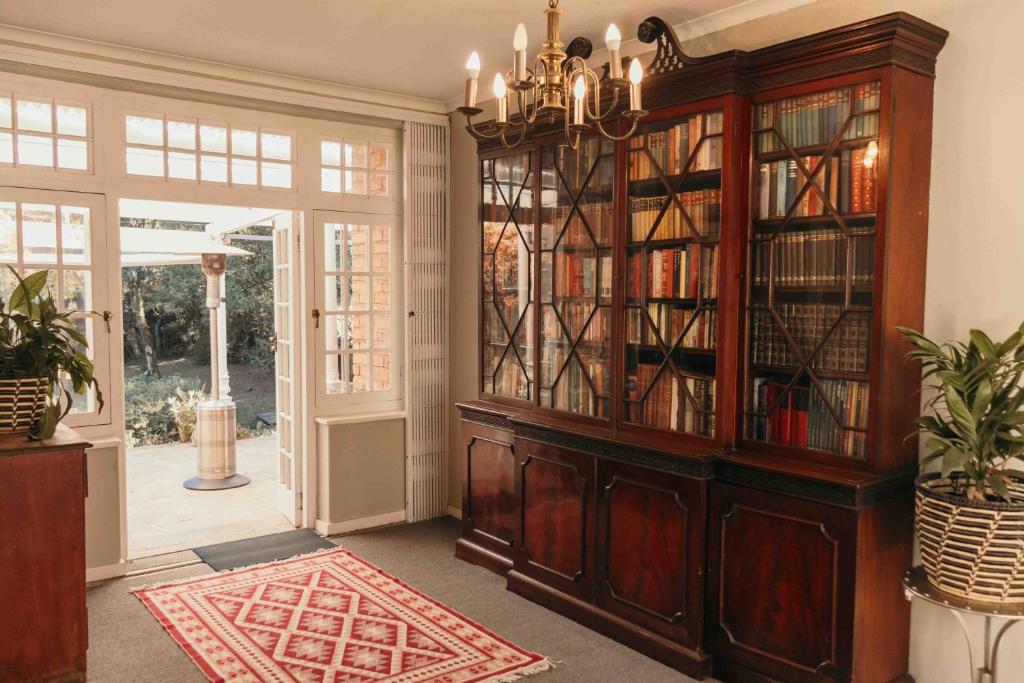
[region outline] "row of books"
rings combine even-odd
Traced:
[[[575,150],[565,145],[551,145],[544,148],[542,175],[544,189],[557,190],[566,183],[579,189],[589,176],[595,178],[610,177],[614,170],[614,142],[600,137],[591,137],[582,140]],[[604,165],[591,173],[592,167],[596,162]],[[555,168],[560,171],[561,179]]]
[[[582,335],[582,341],[608,343],[611,339],[608,329],[610,314],[607,307],[600,307],[596,309],[592,303],[562,301],[555,304],[561,321],[572,338],[567,340],[552,309],[545,306],[542,327],[542,339],[557,344],[572,343],[586,324],[587,326]]]
[[[655,332],[667,346],[672,347],[685,329],[687,331],[678,345],[683,348],[714,350],[717,346],[717,334],[718,312],[716,308],[699,312],[691,309],[685,309],[666,304],[648,304],[646,308],[650,321],[654,323],[654,330],[645,319],[642,309],[635,307],[626,308],[627,322],[626,343],[652,346],[656,344]],[[695,316],[699,316],[691,326],[690,322]]]
[[[630,142],[631,150],[629,157],[629,180],[633,181],[656,177],[658,168],[664,175],[676,175],[685,172],[695,172],[721,168],[723,117],[721,112],[693,116],[665,130],[647,131],[646,147],[650,154],[634,147],[642,139],[642,134],[634,137]],[[692,157],[692,163],[686,167]]]
[[[814,174],[815,169],[821,161],[821,156],[802,156],[803,163],[821,194],[809,186],[800,196],[801,191],[808,182],[794,159],[761,163],[759,167],[756,218],[763,219],[783,217],[788,214],[799,217],[824,215],[829,212],[821,196],[826,197],[834,210],[843,213],[870,213],[876,210],[876,179],[874,166],[864,166],[866,148],[844,150],[828,159],[823,169]]]
[[[597,416],[606,416],[607,401],[601,400],[601,394],[607,394],[609,383],[609,365],[606,358],[591,360],[581,353],[582,361],[578,362],[575,358],[569,361],[562,370],[565,359],[565,350],[553,354],[541,364],[546,366],[542,373],[542,386],[551,381],[554,385],[542,390],[542,402],[553,408],[579,414]],[[598,392],[598,396],[594,395],[591,382]],[[557,376],[560,370],[562,375]]]
[[[842,306],[826,304],[776,304],[776,309],[787,330],[803,354],[812,352],[828,334],[828,338],[812,359],[811,367],[818,370],[841,372],[868,372],[870,315],[865,313],[848,313],[835,329],[829,334],[842,312]],[[754,365],[780,367],[796,367],[802,364],[791,345],[768,311],[761,309],[754,309],[751,318],[751,360]]]
[[[754,400],[751,436],[759,440],[841,454],[849,457],[860,458],[865,457],[866,433],[862,430],[866,428],[868,405],[868,385],[864,382],[845,380],[822,380],[821,387],[823,394],[813,387],[795,387],[785,394],[786,383],[762,377],[753,379],[753,394]],[[838,425],[829,407],[834,410],[842,423]]]
[[[484,304],[483,325],[483,338],[486,342],[496,344],[504,344],[508,342],[508,336],[505,325],[514,333],[517,324],[525,312],[527,317],[523,323],[524,327],[530,323],[531,315],[525,311],[529,308],[529,303],[524,295],[522,302],[516,297],[498,297],[493,302],[488,301]],[[504,326],[502,320],[506,321]]]
[[[650,250],[645,257],[643,251],[629,254],[628,269],[628,286],[627,295],[632,298],[640,298],[642,274],[646,272],[647,298],[677,298],[688,299],[697,298],[699,292],[705,298],[718,298],[719,249],[717,245],[688,244],[684,247]],[[698,252],[700,260],[698,269],[697,256]]]
[[[873,82],[757,105],[754,112],[754,126],[758,129],[774,128],[792,147],[798,147],[826,144],[833,140],[852,113],[874,111],[880,107],[880,82]],[[861,115],[853,119],[844,135],[844,139],[855,139],[877,135],[878,114]],[[767,132],[758,135],[758,152],[780,151],[784,147],[773,133]]]
[[[721,208],[721,189],[709,189],[677,193],[678,205],[673,200],[665,210],[666,196],[646,197],[629,197],[630,222],[630,242],[640,242],[701,236],[717,236],[720,232]],[[651,236],[651,229],[664,209],[664,214]],[[689,218],[689,223],[684,216],[683,210]]]
[[[847,248],[853,248],[853,268],[850,279],[853,285],[869,284],[873,281],[874,269],[874,236],[854,237],[850,246],[850,239],[841,230],[828,229],[794,233],[783,233],[768,241],[752,241],[751,267],[753,284],[757,286],[769,285],[770,257],[774,249],[774,285],[785,287],[832,286],[844,286],[847,279]]]
[[[492,377],[493,385],[493,390],[489,392],[500,396],[523,399],[529,399],[529,383],[514,354],[509,352]],[[488,388],[487,383],[488,379],[485,375],[484,380],[485,392]]]
[[[572,214],[574,222],[579,221],[581,212],[590,233],[581,223],[569,226],[561,236],[558,242],[559,246],[578,247],[593,247],[595,243],[602,247],[610,247],[614,221],[614,208],[611,202],[580,203],[581,211],[573,213],[572,206],[560,205],[544,208],[544,245],[553,245],[555,236],[559,235]]]
[[[630,401],[629,420],[635,423],[658,428],[707,436],[712,436],[714,432],[715,382],[713,378],[687,375],[681,377],[666,368],[659,376],[660,365],[641,363],[636,366],[635,373],[627,377],[627,396]],[[645,399],[640,401],[651,382],[655,382]]]
[[[610,298],[612,293],[612,263],[611,256],[600,256],[600,273],[598,273],[598,257],[576,252],[554,251],[553,273],[547,273],[547,259],[542,260],[542,280],[547,290],[547,283],[551,281],[553,297],[596,297],[599,293],[602,298]]]

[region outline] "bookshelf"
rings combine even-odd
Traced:
[[[715,436],[716,367],[721,220],[723,132],[724,112],[718,110],[697,112],[644,125],[628,141],[625,240],[626,274],[624,352],[624,423],[708,437]]]
[[[755,103],[752,113],[752,218],[748,235],[750,284],[747,300],[747,334],[744,438],[751,441],[814,451],[862,461],[867,457],[868,410],[871,388],[875,266],[881,87],[877,79]]]

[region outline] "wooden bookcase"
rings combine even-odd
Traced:
[[[462,405],[464,438],[463,531],[456,554],[507,575],[508,587],[699,678],[713,673],[725,681],[906,681],[910,613],[900,595],[899,576],[911,560],[912,482],[917,462],[912,433],[921,371],[909,362],[894,327],[922,325],[934,67],[946,31],[899,12],[753,52],[729,52],[699,59],[686,57],[668,26],[653,17],[639,31],[658,47],[644,86],[649,115],[626,141],[585,137],[575,151],[563,145],[560,129],[542,130],[514,151],[481,147],[481,400]]]

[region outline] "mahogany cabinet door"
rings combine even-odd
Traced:
[[[521,512],[518,542],[514,561],[516,571],[533,578],[552,588],[586,601],[592,601],[593,573],[593,540],[594,456],[518,438],[515,442],[518,470]]]
[[[705,538],[707,482],[602,459],[597,465],[596,514],[597,534],[596,601],[599,606],[636,624],[692,648],[700,647],[703,615]]]
[[[711,485],[708,549],[708,646],[711,653],[774,678],[796,682],[849,681],[851,669],[856,537],[856,515],[854,511],[753,489],[717,483]]]
[[[515,533],[517,501],[515,487],[516,467],[512,434],[502,430],[466,422],[462,426],[465,446],[463,477],[463,537],[468,540],[511,560]]]

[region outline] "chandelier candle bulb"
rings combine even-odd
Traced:
[[[513,80],[516,82],[522,82],[526,81],[526,50],[528,43],[527,33],[524,24],[520,23],[516,28],[513,41],[514,51],[514,57]]]
[[[629,70],[629,74],[630,86],[629,90],[630,98],[630,110],[636,112],[642,110],[641,93],[640,86],[643,75],[643,70],[638,59],[634,58],[631,63]]]
[[[576,79],[573,86],[574,106],[573,125],[584,125],[584,119],[586,88],[584,77],[581,73]]]
[[[481,66],[478,52],[472,52],[467,61],[466,66],[469,75],[466,82],[465,103],[465,108],[472,108],[476,107],[478,84],[478,78]]]
[[[609,77],[614,80],[621,80],[623,77],[620,53],[621,39],[621,35],[616,25],[613,23],[609,25],[605,35],[606,45],[609,51]]]
[[[506,85],[504,79],[499,72],[495,77],[493,86],[493,90],[496,101],[497,113],[496,119],[499,124],[505,124],[508,120],[508,103],[506,97]]]

